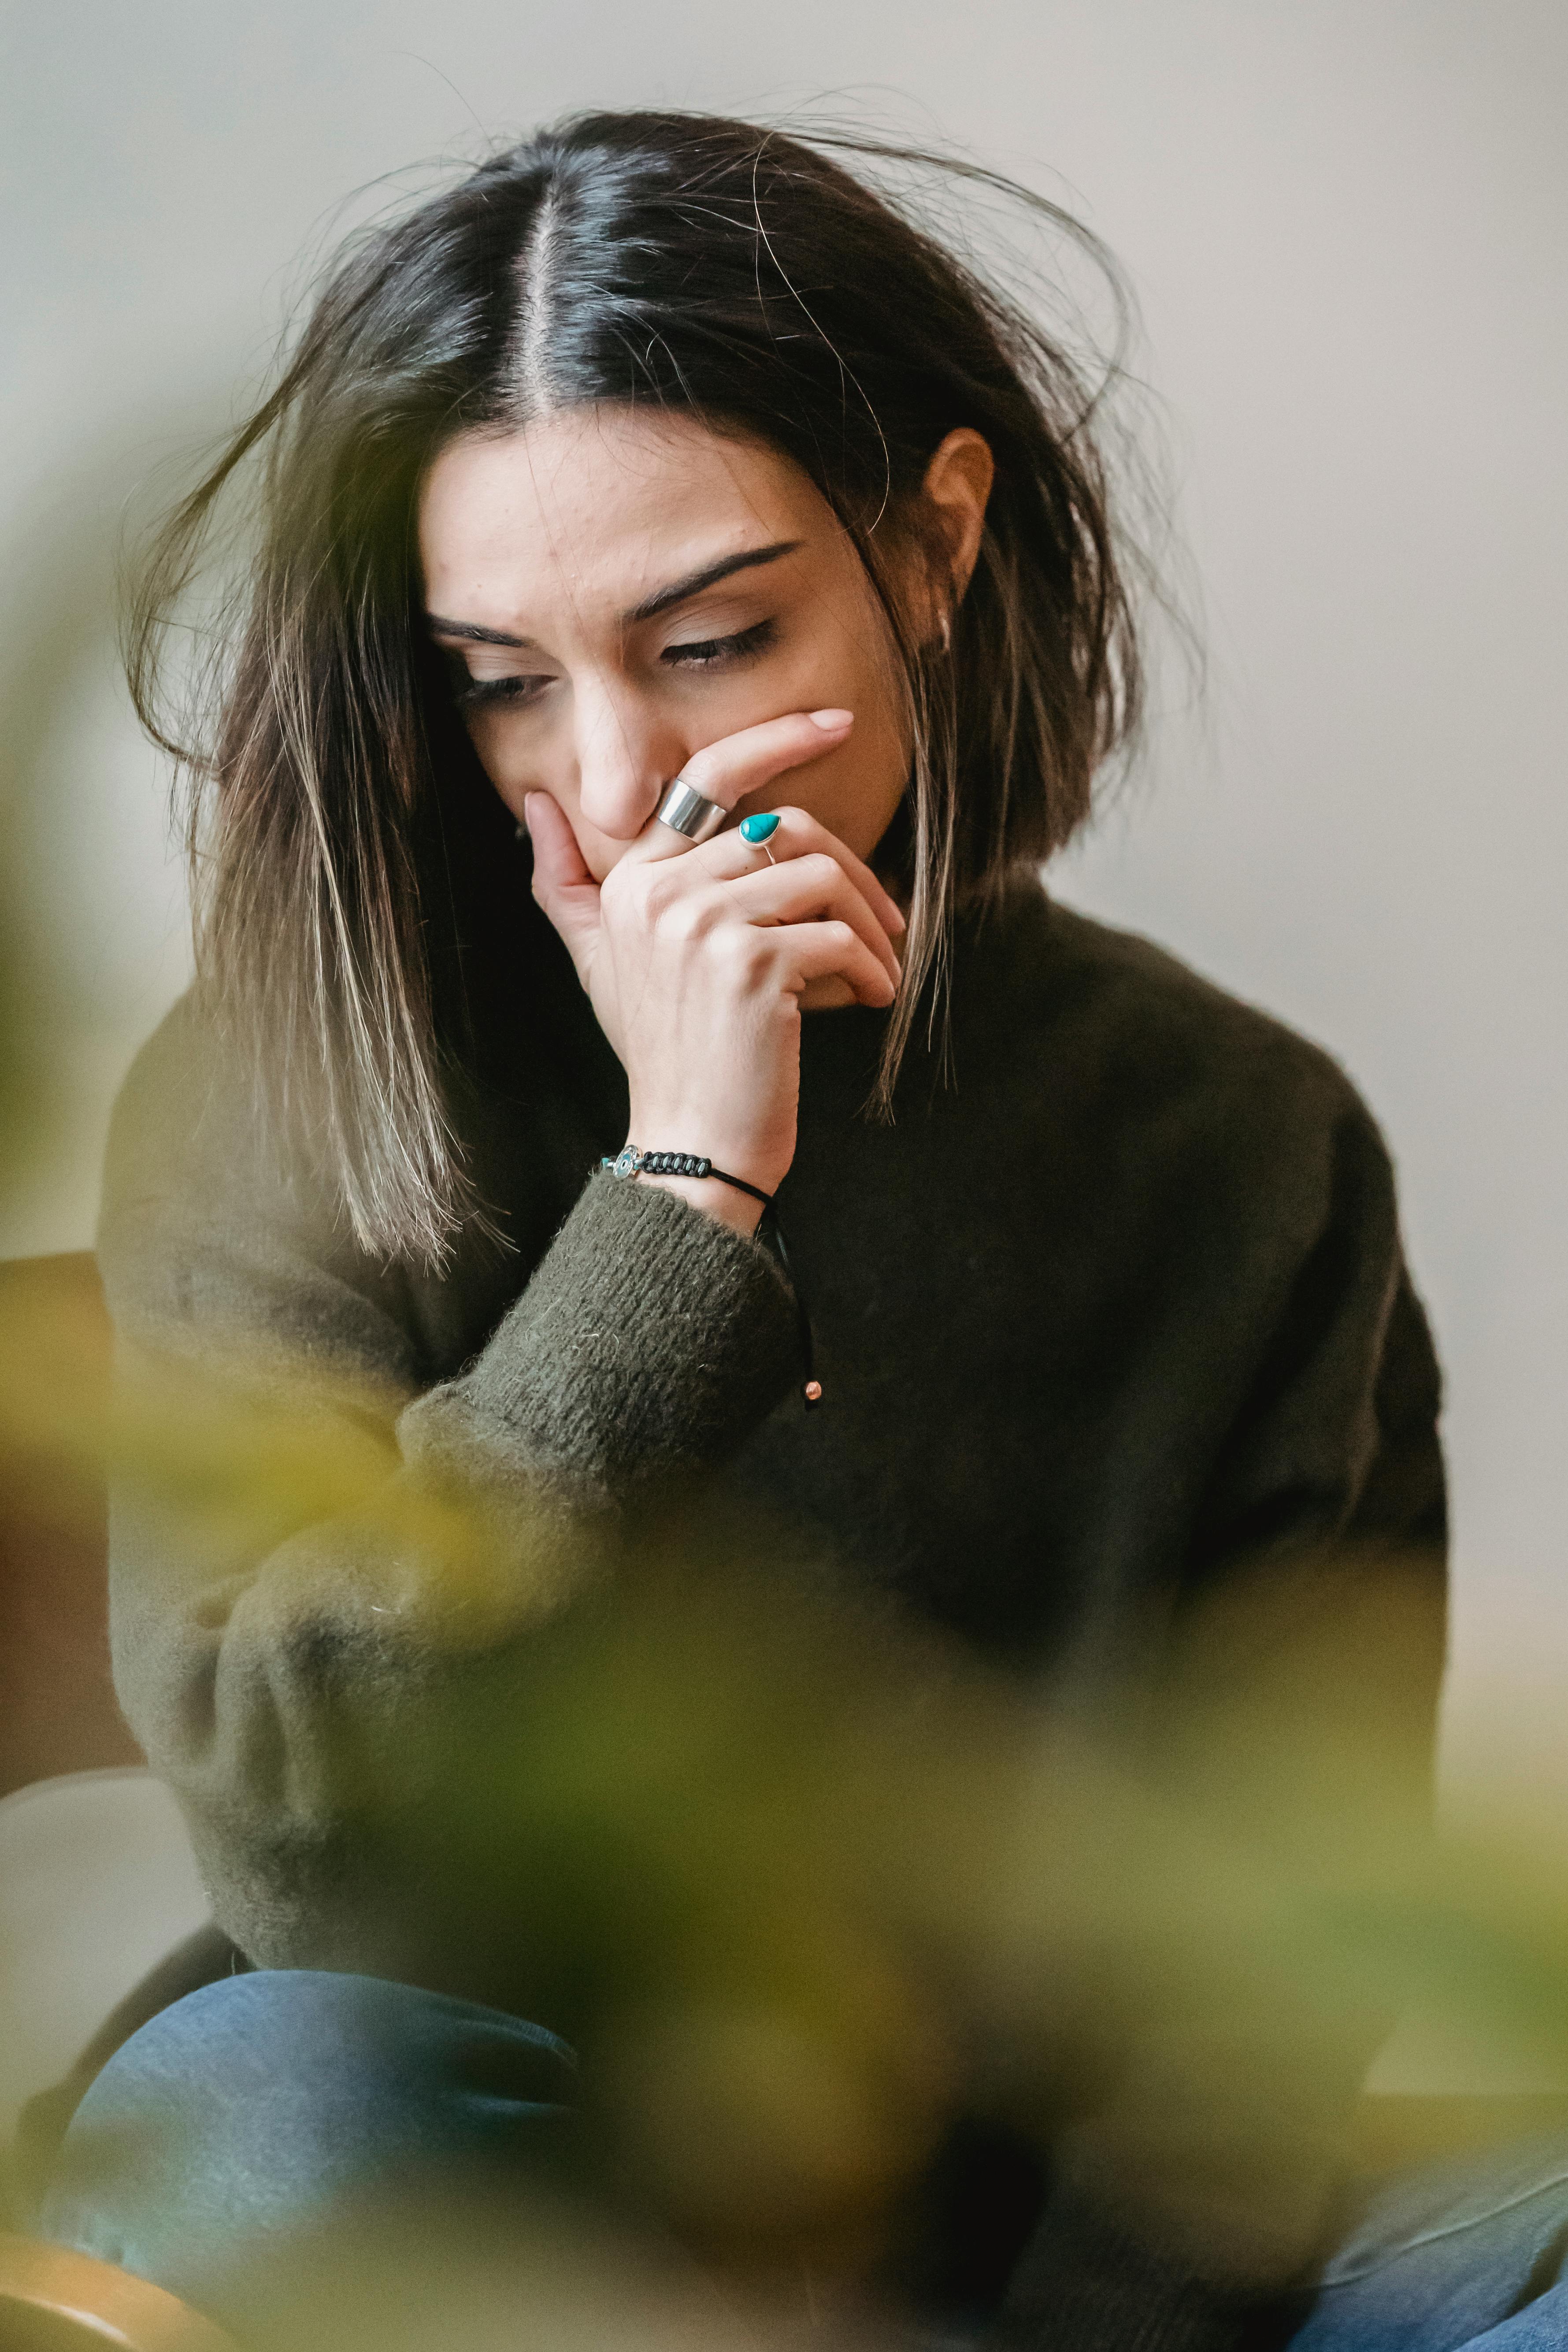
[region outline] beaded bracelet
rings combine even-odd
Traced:
[[[705,1156],[669,1151],[647,1151],[628,1143],[618,1155],[601,1159],[601,1169],[617,1178],[630,1178],[645,1174],[652,1176],[679,1176],[720,1181],[763,1202],[763,1214],[758,1228],[772,1243],[783,1272],[794,1293],[806,1375],[802,1386],[803,1400],[808,1411],[822,1402],[823,1383],[815,1377],[815,1339],[808,1309],[787,1248],[773,1197],[750,1182],[721,1171]]]
[[[618,1178],[642,1174],[718,1180],[762,1202],[766,1209],[773,1209],[773,1198],[745,1180],[739,1179],[715,1167],[707,1157],[668,1151],[645,1151],[628,1144],[616,1159],[604,1158],[600,1165]]]

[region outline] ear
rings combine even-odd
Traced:
[[[932,455],[924,478],[923,493],[931,502],[946,543],[952,589],[938,617],[944,623],[964,595],[978,556],[989,497],[994,475],[994,463],[989,445],[977,430],[960,426],[948,434]]]

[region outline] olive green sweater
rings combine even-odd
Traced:
[[[824,1406],[804,1412],[796,1313],[772,1255],[658,1190],[597,1172],[626,1136],[626,1085],[552,938],[534,934],[529,987],[489,1022],[478,1078],[454,1097],[476,1181],[509,1247],[471,1230],[440,1277],[361,1254],[319,1190],[261,1146],[250,1093],[187,998],[139,1057],[113,1125],[99,1255],[128,1366],[183,1367],[216,1396],[239,1381],[263,1416],[301,1378],[346,1449],[384,1448],[389,1476],[419,1495],[476,1501],[509,1561],[461,1634],[416,1544],[391,1565],[308,1468],[267,1535],[209,1518],[194,1537],[177,1505],[131,1481],[114,1507],[111,1615],[118,1684],[130,1723],[186,1808],[219,1921],[258,1964],[380,1968],[522,2010],[540,1988],[507,1953],[522,1913],[484,1883],[441,1893],[448,1934],[436,1957],[428,1892],[402,1883],[394,1832],[378,1846],[346,1790],[351,1770],[395,1773],[430,1721],[476,1723],[525,1688],[529,1647],[581,1584],[613,1573],[628,1532],[727,1501],[968,1653],[1059,1687],[1103,1675],[1123,1641],[1246,1562],[1344,1541],[1421,1546],[1439,1576],[1445,1527],[1435,1359],[1402,1260],[1388,1157],[1355,1092],[1327,1056],[1146,943],[1070,914],[1026,882],[988,920],[962,927],[953,972],[951,1084],[917,1041],[889,1126],[863,1118],[882,1018],[854,1010],[805,1024],[798,1152],[779,1204],[814,1323]],[[1001,2324],[1016,2342],[1089,2352],[1216,2352],[1241,2340],[1238,2294],[1142,2236],[1092,2165],[1065,2163],[1035,2219]],[[1428,1654],[1389,1662],[1416,1732],[1430,1723],[1437,1664]]]

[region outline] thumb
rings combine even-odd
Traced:
[[[566,945],[584,987],[598,932],[600,891],[584,861],[570,821],[555,801],[545,792],[534,792],[525,796],[524,814],[533,849],[533,896]]]

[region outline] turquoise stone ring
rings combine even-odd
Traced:
[[[750,845],[763,846],[778,828],[780,818],[776,813],[764,813],[748,815],[742,821],[738,829],[742,836]]]

